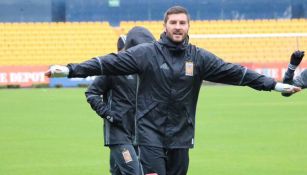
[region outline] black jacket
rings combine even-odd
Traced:
[[[105,119],[104,122],[104,137],[105,145],[126,144],[133,144],[135,133],[135,110],[137,83],[137,75],[111,76],[102,75],[97,77],[91,85],[90,85],[85,93],[88,102],[96,113],[103,118],[107,116],[112,116],[116,120],[112,123]],[[129,48],[141,43],[152,42],[154,41],[154,37],[147,29],[140,27],[135,27],[131,29],[127,35],[127,39],[126,41],[125,48]]]
[[[274,89],[276,83],[273,78],[266,77],[239,65],[227,63],[211,53],[188,43],[188,38],[182,43],[178,45],[174,44],[167,38],[165,34],[161,34],[161,38],[158,42],[139,45],[119,54],[112,54],[86,61],[80,64],[69,64],[68,67],[70,71],[69,77],[83,77],[102,74],[107,75],[132,74],[135,73],[139,74],[140,80],[137,102],[137,131],[136,135],[137,143],[141,145],[148,145],[167,148],[190,148],[194,146],[195,118],[196,108],[199,91],[203,80],[233,85],[246,86],[259,90],[264,90],[269,91]]]

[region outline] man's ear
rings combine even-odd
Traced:
[[[163,31],[166,32],[166,25],[167,24],[163,23]]]

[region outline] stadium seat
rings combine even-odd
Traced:
[[[5,43],[1,47],[0,65],[39,65],[62,64],[66,64],[70,62],[80,62],[95,56],[102,55],[116,51],[116,46],[117,36],[111,27],[108,22],[60,22],[58,23],[0,23],[1,35],[1,43]],[[78,51],[82,49],[82,53]]]
[[[108,22],[61,22],[55,23],[51,22],[27,23],[0,23],[0,65],[37,65],[66,64],[70,62],[80,62],[96,56],[105,54],[116,51],[116,42],[119,34],[126,34],[129,30],[135,26],[142,26],[148,28],[158,40],[163,30],[163,21],[122,21],[119,27],[115,28],[111,27]],[[291,37],[289,33],[307,33],[307,19],[284,19],[282,20],[200,20],[191,21],[190,35],[197,35],[190,38],[191,43],[208,50],[214,53],[227,61],[240,63],[263,62],[287,62],[290,54],[296,49],[307,50],[307,36]],[[239,34],[259,35],[260,34],[283,34],[282,37],[248,37],[244,38],[240,37],[203,38],[198,36],[208,36],[214,34],[222,34],[227,36],[231,36]]]

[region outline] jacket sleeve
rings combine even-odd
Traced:
[[[108,103],[107,94],[110,88],[109,87],[111,83],[110,80],[110,78],[106,76],[99,76],[95,78],[95,79],[89,87],[85,93],[86,98],[91,107],[99,116],[103,118],[109,115],[111,115],[110,112],[108,105]]]
[[[295,70],[293,70],[289,68],[288,68],[284,75],[283,82],[283,83],[293,85],[293,84],[297,86],[298,85],[294,84],[293,79]],[[291,93],[281,93],[283,96],[288,97],[292,95]]]
[[[213,82],[233,85],[242,86],[248,86],[254,89],[258,90],[262,90],[269,91],[274,89],[276,82],[273,78],[267,77],[240,65],[225,62],[213,54],[200,48],[199,53],[201,63],[200,64],[201,75],[204,81],[205,80]]]
[[[146,64],[146,60],[147,54],[146,49],[142,44],[131,48],[126,51],[119,52],[118,54],[113,53],[104,56],[98,57],[91,59],[79,64],[68,64],[69,72],[68,78],[79,77],[84,77],[98,75],[126,75],[133,74],[141,72],[145,69]]]
[[[293,79],[295,70],[290,69],[288,68],[284,75],[283,82],[283,83],[290,84],[292,85],[293,83]]]

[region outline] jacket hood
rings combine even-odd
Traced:
[[[128,32],[125,45],[125,49],[128,49],[135,46],[139,44],[145,43],[149,43],[155,41],[155,39],[151,32],[147,29],[143,27],[135,26],[137,27],[134,27]]]

